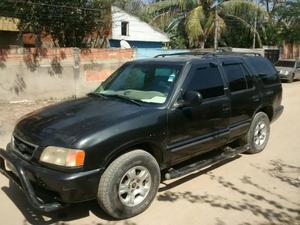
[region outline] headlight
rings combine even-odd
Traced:
[[[285,71],[285,73],[283,74],[288,75],[289,73],[289,71]]]
[[[41,156],[40,157],[40,161],[47,163],[53,164],[66,167],[78,167],[83,166],[85,157],[85,153],[83,150],[69,149],[60,147],[48,146],[43,151]]]
[[[15,149],[15,140],[13,134],[11,137],[10,146],[12,149]]]

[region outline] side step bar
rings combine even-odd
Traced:
[[[225,147],[223,151],[220,151],[220,153],[208,158],[203,159],[197,162],[181,167],[177,169],[171,169],[165,173],[165,179],[167,180],[177,178],[188,174],[192,172],[197,171],[221,162],[235,157],[240,154],[250,149],[251,148],[247,145],[236,148],[226,147]]]

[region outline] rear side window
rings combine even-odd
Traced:
[[[265,85],[270,85],[275,84],[280,82],[279,79],[278,74],[276,70],[269,60],[265,58],[259,57],[249,57],[247,60],[252,69],[252,70],[256,71],[256,75],[260,78]]]
[[[241,64],[224,64],[223,67],[227,77],[229,83],[229,87],[232,92],[238,91],[242,90],[247,89],[247,84],[245,75]]]
[[[216,97],[224,95],[224,85],[223,80],[219,71],[217,67],[212,66],[210,67],[200,67],[195,69],[192,75],[192,77],[188,85],[187,90],[192,91],[198,91],[203,97],[204,98],[209,98]]]

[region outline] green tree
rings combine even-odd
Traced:
[[[276,18],[277,23],[277,27],[279,27],[279,31],[280,39],[283,40],[287,41],[291,43],[296,42],[300,42],[300,0],[292,0],[288,1],[284,3],[278,3],[274,13],[274,17]]]
[[[163,29],[171,35],[171,41],[175,32],[176,35],[176,30],[184,31],[185,35],[188,40],[187,47],[191,47],[202,48],[207,47],[206,44],[213,36],[216,18],[217,18],[219,31],[218,37],[220,38],[228,30],[232,30],[233,27],[241,28],[245,30],[247,35],[249,36],[256,32],[257,41],[260,46],[262,43],[260,33],[258,32],[264,24],[264,20],[266,19],[267,15],[265,10],[259,6],[249,1],[235,0],[225,1],[219,4],[217,14],[215,13],[215,9],[212,0],[166,0],[151,4],[147,8],[148,13],[155,16],[151,23]],[[254,17],[257,17],[257,29],[254,28]],[[227,39],[227,44],[232,45],[231,40]],[[226,45],[223,38],[223,44]]]
[[[37,35],[37,46],[40,42],[40,38],[42,34],[51,34],[53,40],[56,45],[60,47],[103,47],[100,45],[105,45],[105,40],[109,34],[111,23],[111,1],[107,0],[43,0],[21,1],[16,1],[6,0],[2,3],[2,7],[12,5],[15,10],[13,17],[19,18],[20,21],[18,27],[21,33],[31,32]],[[87,41],[89,34],[92,38]]]

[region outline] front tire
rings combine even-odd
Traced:
[[[101,208],[111,216],[117,219],[125,219],[140,214],[148,208],[156,195],[160,181],[160,168],[155,158],[150,154],[142,150],[135,150],[122,155],[110,164],[101,177],[98,190],[98,201]]]
[[[295,75],[293,73],[288,79],[288,83],[293,83],[294,81]]]
[[[264,150],[268,142],[270,134],[270,121],[267,115],[263,112],[258,112],[254,117],[251,124],[250,128],[248,132],[244,138],[244,141],[248,144],[250,148],[246,153],[253,154],[259,153],[260,152]]]

